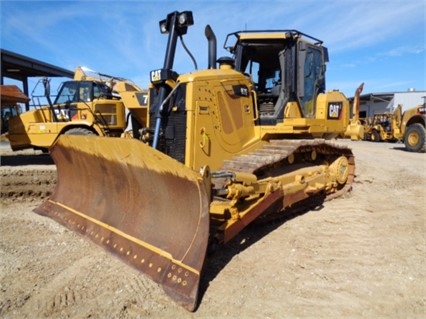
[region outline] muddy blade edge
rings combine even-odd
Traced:
[[[51,155],[57,167],[58,181],[52,197],[35,209],[36,213],[49,217],[68,228],[79,233],[105,248],[142,272],[161,285],[167,293],[178,303],[190,311],[196,310],[200,275],[204,262],[209,233],[209,202],[206,190],[199,175],[176,161],[136,140],[112,138],[73,136],[61,136],[51,151]]]

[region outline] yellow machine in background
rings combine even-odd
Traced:
[[[1,134],[8,132],[9,128],[9,122],[10,118],[18,116],[21,112],[21,109],[19,103],[26,103],[30,101],[30,100],[17,86],[13,85],[0,85],[1,105]]]
[[[172,70],[177,42],[193,23],[192,12],[171,12],[160,24],[161,32],[169,35],[163,69],[152,70],[147,126],[141,129],[140,140],[62,135],[50,150],[57,167],[58,181],[54,195],[35,210],[84,235],[138,269],[160,284],[174,300],[192,312],[198,304],[198,288],[207,249],[229,241],[250,223],[262,216],[279,216],[290,210],[312,208],[349,190],[354,179],[355,163],[351,149],[325,140],[345,134],[350,122],[350,106],[345,96],[337,90],[325,91],[325,65],[328,59],[327,50],[319,40],[296,30],[260,31],[242,31],[229,34],[224,46],[233,56],[216,59],[216,38],[209,25],[205,30],[209,48],[208,68],[180,75]]]
[[[376,142],[383,141],[403,141],[405,146],[406,150],[413,152],[426,152],[426,131],[425,127],[426,119],[426,103],[409,109],[402,113],[402,106],[399,104],[393,113],[384,113],[376,114],[372,117],[367,119],[365,125],[365,139]]]
[[[384,141],[388,141],[393,142],[399,139],[395,136],[400,135],[401,120],[402,118],[401,104],[396,109],[393,113],[388,112],[375,114],[371,117],[366,119],[364,126],[366,126],[364,130],[365,134],[364,139],[369,140],[375,142]]]
[[[409,109],[405,111],[402,115],[401,125],[398,133],[395,134],[398,139],[403,139],[405,147],[408,151],[415,152],[426,152],[426,100],[423,104]]]
[[[82,67],[77,67],[73,81],[63,82],[53,103],[50,98],[50,84],[48,79],[43,79],[48,105],[38,107],[10,118],[9,123],[8,137],[11,147],[14,151],[30,148],[47,151],[60,135],[93,135],[119,137],[131,126],[131,135],[138,137],[138,129],[147,125],[147,117],[148,97],[147,93],[128,80],[98,73],[96,77],[86,75]],[[131,120],[132,125],[128,125]]]

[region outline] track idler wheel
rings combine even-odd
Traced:
[[[337,184],[341,186],[346,184],[349,174],[349,164],[348,160],[345,156],[341,156],[335,160],[330,166],[330,173],[333,181],[337,182]]]

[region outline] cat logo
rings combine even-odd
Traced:
[[[233,89],[235,96],[248,97],[249,95],[249,90],[247,86],[243,85],[233,85]]]
[[[327,118],[330,119],[340,119],[342,108],[342,102],[330,102],[328,105],[328,111]]]
[[[157,82],[161,80],[161,70],[153,70],[155,71],[151,71],[151,82]]]

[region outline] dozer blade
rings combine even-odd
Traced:
[[[58,140],[51,150],[51,155],[57,167],[58,180],[53,195],[45,202],[35,209],[36,213],[50,217],[70,229],[79,232],[105,248],[141,271],[160,284],[169,295],[179,304],[191,311],[196,308],[200,274],[203,266],[209,235],[209,199],[201,175],[169,157],[136,140],[128,139],[63,135]]]

